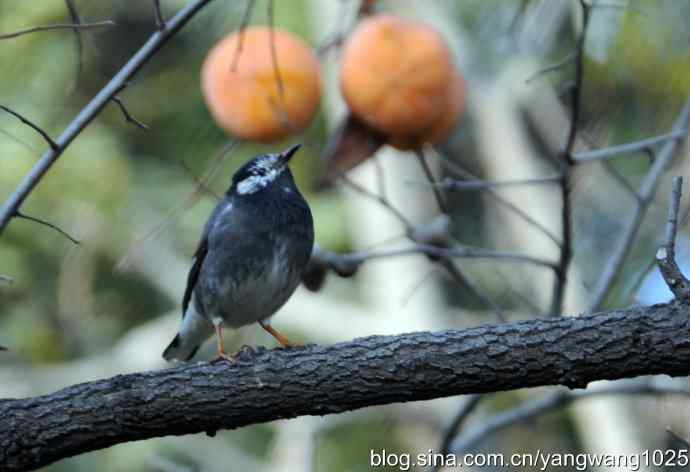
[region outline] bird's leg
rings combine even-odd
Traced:
[[[261,321],[259,321],[260,326],[266,331],[270,334],[284,347],[290,347],[295,345],[289,341],[286,337],[269,325]]]
[[[236,361],[233,356],[226,353],[224,347],[224,343],[222,333],[222,319],[213,319],[213,325],[214,325],[217,338],[218,353],[218,357],[226,360],[232,362]]]

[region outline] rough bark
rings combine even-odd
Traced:
[[[304,415],[325,415],[380,404],[557,384],[579,389],[591,381],[653,374],[690,375],[690,306],[675,303],[607,312],[582,317],[539,320],[461,330],[414,333],[396,336],[374,336],[332,345],[244,352],[234,364],[223,361],[195,363],[165,370],[127,375],[72,386],[54,393],[33,398],[0,400],[0,470],[29,470],[69,456],[133,440],[236,428],[251,424]]]

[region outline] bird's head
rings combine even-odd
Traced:
[[[288,164],[290,160],[300,147],[298,143],[281,153],[273,154],[264,154],[256,157],[238,169],[233,178],[232,184],[228,193],[234,193],[240,195],[249,195],[254,194],[270,187],[274,184],[284,179],[288,179],[292,183],[292,176]]]

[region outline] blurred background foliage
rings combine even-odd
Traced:
[[[218,196],[223,194],[235,169],[256,153],[284,148],[289,142],[268,146],[237,142],[224,154],[230,140],[211,120],[199,88],[199,67],[208,49],[224,35],[239,28],[247,1],[215,0],[165,46],[120,95],[130,113],[150,128],[147,132],[127,122],[114,102],[77,138],[22,207],[23,212],[53,222],[82,242],[76,247],[60,234],[26,220],[14,219],[0,240],[0,273],[14,278],[13,285],[0,285],[0,343],[11,350],[0,355],[0,366],[31,387],[27,392],[42,393],[64,386],[69,376],[36,374],[59,368],[80,369],[78,360],[102,356],[137,329],[164,317],[177,323],[180,295],[160,280],[171,278],[182,284],[202,226]],[[495,175],[485,159],[488,141],[503,141],[507,133],[494,121],[487,136],[486,123],[498,89],[519,102],[510,118],[526,140],[536,167],[549,169],[549,158],[562,142],[566,126],[544,131],[552,111],[535,115],[530,107],[544,97],[556,97],[549,104],[561,106],[563,85],[572,79],[572,66],[527,80],[536,71],[569,56],[581,23],[576,1],[433,0],[379,1],[379,9],[413,16],[436,25],[445,34],[470,85],[470,107],[461,127],[441,149],[442,156],[490,179]],[[369,449],[420,452],[437,447],[443,427],[457,403],[451,399],[363,411],[321,424],[319,419],[303,419],[219,433],[215,439],[198,436],[126,444],[58,463],[46,470],[304,470],[289,466],[294,457],[308,455],[315,470],[368,470]],[[668,132],[690,87],[690,0],[662,0],[654,2],[624,1],[595,9],[588,38],[580,151]],[[82,31],[83,50],[79,58],[74,34],[68,30],[36,33],[0,41],[0,102],[30,118],[55,137],[150,35],[154,28],[151,1],[94,2],[75,0],[82,21],[114,20],[117,26]],[[358,220],[346,208],[348,195],[337,188],[320,189],[318,183],[323,167],[320,155],[341,112],[333,74],[326,72],[324,111],[300,139],[305,145],[294,165],[297,181],[313,208],[319,244],[338,251],[360,248],[352,227]],[[631,203],[602,169],[587,165],[575,175],[575,262],[585,294],[595,280]],[[275,23],[317,47],[353,24],[357,0],[275,0]],[[504,230],[503,216],[492,213],[493,202],[480,193],[449,194],[456,237],[466,245],[505,248],[514,236]],[[0,113],[0,200],[6,199],[46,147],[41,138],[10,115]],[[518,318],[530,316],[544,286],[529,285],[529,277],[497,262],[468,261],[467,267],[479,285]],[[486,451],[543,449],[576,450],[584,447],[570,416],[560,412],[541,419],[537,428],[515,427],[481,447]],[[668,187],[662,184],[659,198],[606,305],[618,306],[630,304],[652,260]],[[46,24],[71,22],[64,0],[1,0],[0,33]],[[461,326],[491,320],[488,308],[437,273],[448,326]],[[331,278],[317,299],[364,303],[361,284]],[[614,167],[635,186],[651,164],[644,156],[618,159]],[[516,405],[522,394],[500,394],[482,406],[480,416]],[[509,168],[525,168],[508,143],[494,160]],[[250,23],[266,24],[267,0],[256,1]],[[322,54],[325,70],[338,64],[337,46]],[[163,0],[163,12],[169,17],[186,3],[180,0]],[[162,350],[172,327],[149,342],[154,353]],[[641,400],[628,408],[638,416],[656,402]],[[531,196],[518,205],[529,213],[540,197]],[[211,168],[216,170],[200,192],[197,183]],[[0,396],[11,395],[12,385],[0,385]],[[294,327],[295,336],[319,342]],[[410,201],[398,202],[405,209],[417,195],[410,190]],[[426,270],[412,276],[423,283]],[[683,155],[675,168],[688,165]],[[543,190],[557,199],[557,189]]]

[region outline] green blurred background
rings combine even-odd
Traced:
[[[199,92],[199,67],[208,49],[223,36],[239,28],[247,2],[215,0],[170,41],[120,95],[130,113],[151,128],[147,132],[127,122],[112,102],[71,145],[21,208],[26,214],[51,221],[82,242],[77,247],[55,231],[15,218],[0,239],[0,273],[14,278],[12,285],[0,285],[0,344],[11,350],[0,354],[0,397],[47,393],[72,383],[133,370],[165,367],[159,355],[175,331],[184,280],[203,223],[237,167],[257,153],[281,149],[298,139],[305,145],[294,165],[296,177],[314,212],[318,243],[332,250],[362,249],[402,232],[381,218],[375,203],[340,186],[320,190],[321,154],[344,109],[337,91],[337,46],[323,54],[325,88],[322,112],[303,135],[272,146],[233,142],[212,121]],[[570,54],[580,23],[578,3],[570,0],[379,1],[379,8],[433,23],[448,40],[470,86],[469,108],[460,128],[432,157],[440,172],[453,176],[440,162],[451,161],[489,179],[553,174],[548,159],[562,143],[568,124],[562,85],[572,79],[572,66],[528,80],[538,70]],[[307,418],[222,432],[212,439],[202,435],[125,444],[46,467],[50,471],[249,470],[368,470],[369,449],[416,452],[437,448],[443,429],[458,405],[458,398],[373,409],[329,418]],[[579,151],[667,133],[690,91],[690,0],[662,0],[653,2],[622,2],[594,9],[587,45],[585,87],[582,99],[583,123]],[[55,137],[152,33],[154,25],[151,2],[127,0],[112,2],[74,1],[83,21],[114,20],[117,26],[83,31],[81,60],[70,30],[42,32],[0,41],[0,103],[19,111]],[[301,290],[275,324],[297,338],[313,342],[345,340],[357,335],[471,325],[492,320],[491,311],[420,256],[411,266],[384,262],[348,281],[329,277],[324,291],[311,295]],[[575,260],[566,312],[580,312],[632,203],[608,170],[593,164],[577,170],[574,180]],[[454,234],[463,244],[528,252],[545,257],[557,255],[552,246],[515,215],[481,193],[450,193]],[[547,306],[550,276],[539,269],[482,260],[463,265],[474,281],[516,319],[530,317]],[[586,450],[587,412],[550,414],[536,425],[512,427],[481,446],[486,451]],[[275,24],[297,34],[316,47],[354,25],[357,0],[275,0]],[[664,428],[673,422],[676,431],[690,431],[684,406],[637,399],[612,412],[610,422],[623,428],[631,446],[665,443]],[[47,147],[40,137],[10,115],[0,113],[0,199],[5,200]],[[669,187],[666,178],[606,306],[631,304],[652,259]],[[385,149],[379,157],[396,204],[417,221],[430,220],[435,209],[411,156]],[[64,0],[0,1],[0,34],[38,25],[71,22]],[[555,232],[561,231],[557,189],[513,190],[501,193]],[[650,165],[644,156],[628,156],[616,161],[613,168],[636,186]],[[518,403],[527,392],[499,394],[484,402],[474,421]],[[272,341],[248,327],[230,341],[271,345]],[[251,23],[267,24],[267,2],[255,1]],[[373,164],[367,164],[353,175],[367,185],[375,181]],[[179,0],[161,1],[168,18],[186,4]],[[686,150],[674,163],[674,174],[686,174]]]

